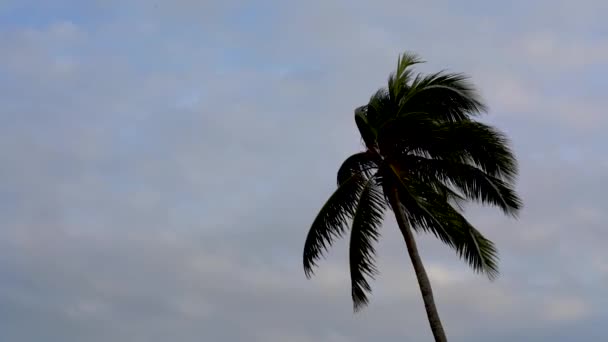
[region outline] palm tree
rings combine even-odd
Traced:
[[[447,341],[435,303],[431,286],[417,248],[413,232],[430,232],[450,247],[478,273],[485,273],[492,281],[498,274],[498,254],[493,242],[484,237],[463,215],[462,203],[473,201],[498,207],[507,215],[516,216],[523,203],[513,189],[517,170],[517,163],[504,135],[492,127],[474,119],[487,109],[465,75],[442,72],[426,75],[412,73],[412,66],[422,62],[415,54],[405,53],[399,56],[396,71],[389,76],[387,88],[381,88],[371,98],[368,104],[355,109],[355,121],[366,149],[350,156],[343,163],[337,173],[338,187],[319,212],[310,229],[305,242],[303,260],[305,275],[310,278],[319,260],[336,239],[344,235],[351,224],[349,253],[351,292],[355,313],[367,304],[371,288],[369,282],[378,271],[375,265],[375,244],[378,240],[385,210],[390,207],[394,213],[416,275],[432,332],[436,341]]]

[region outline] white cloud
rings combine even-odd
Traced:
[[[558,297],[556,298],[549,298],[544,308],[544,317],[549,320],[554,321],[566,321],[579,320],[585,318],[590,312],[590,307],[582,299],[574,297]]]
[[[461,273],[452,271],[448,268],[444,266],[436,264],[431,264],[426,267],[428,275],[430,279],[436,286],[443,287],[449,287],[457,283],[462,282],[463,277]]]

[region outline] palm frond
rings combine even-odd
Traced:
[[[498,253],[493,242],[486,238],[465,219],[463,215],[458,212],[446,202],[430,200],[428,204],[429,211],[436,219],[444,224],[450,237],[451,241],[450,245],[467,264],[476,272],[485,274],[491,280],[495,279],[499,274],[498,265]]]
[[[448,203],[439,198],[433,198],[429,196],[419,202],[420,207],[425,208],[425,212],[434,218],[433,223],[441,223],[450,241],[449,246],[454,249],[461,258],[476,272],[485,274],[491,280],[495,279],[499,274],[498,265],[498,253],[493,242],[486,238],[466,220],[462,214],[461,214]]]
[[[362,139],[366,147],[371,150],[375,148],[376,142],[377,131],[371,123],[368,117],[369,105],[358,107],[355,111],[355,122],[356,124]]]
[[[411,154],[437,159],[450,160],[462,163],[475,165],[491,176],[510,181],[514,181],[518,170],[517,162],[509,145],[509,141],[504,134],[485,124],[475,121],[445,122],[434,122],[423,114],[415,113],[409,113],[408,115],[395,119],[384,127],[379,133],[378,144],[384,153],[389,153],[394,156],[398,154],[404,155]]]
[[[416,64],[425,63],[416,54],[405,52],[398,57],[397,68],[395,72],[390,74],[388,82],[388,92],[392,101],[396,103],[401,94],[409,89],[409,83],[411,80],[412,72],[411,67]]]
[[[344,234],[348,220],[354,217],[361,193],[368,179],[362,173],[355,173],[345,180],[331,196],[320,210],[311,227],[308,234],[304,245],[303,258],[303,264],[306,277],[310,278],[313,273],[313,269],[317,266],[317,262],[323,255],[335,240]]]
[[[411,67],[417,64],[425,63],[425,61],[420,58],[417,54],[409,52],[405,52],[398,56],[398,59],[396,73],[396,78],[402,80],[409,81],[409,77],[408,79],[407,76],[412,75],[406,72],[411,71]]]
[[[339,169],[337,174],[337,178],[338,186],[342,184],[347,180],[354,174],[358,173],[362,173],[369,178],[373,174],[373,170],[378,167],[379,160],[376,154],[368,150],[368,151],[357,153],[350,156],[345,160]]]
[[[373,127],[377,129],[382,123],[391,118],[393,112],[395,112],[397,108],[395,104],[391,99],[388,89],[380,88],[374,94],[370,99],[367,105],[367,117],[370,123]]]
[[[433,133],[439,129],[437,124],[427,112],[422,111],[418,112],[409,112],[400,116],[394,115],[383,122],[378,129],[378,134],[377,143],[381,152],[388,156],[394,156],[402,154],[406,154],[415,148],[422,148],[428,145]]]
[[[460,152],[465,158],[471,161],[485,172],[492,176],[511,181],[515,179],[518,171],[518,167],[516,159],[510,147],[509,139],[501,132],[490,126],[480,122],[470,121],[469,122],[447,123],[442,125],[437,138],[438,142],[434,148],[435,150],[442,149],[453,156]]]
[[[400,201],[406,217],[412,228],[416,231],[421,231],[431,233],[443,242],[453,247],[451,238],[447,227],[444,222],[435,217],[429,209],[425,199],[429,197],[436,197],[437,193],[429,186],[418,187],[414,189],[413,186],[417,180],[413,179],[409,179],[399,170],[393,166],[389,167],[383,168],[378,172],[383,175],[382,182],[384,193],[390,193],[394,187],[398,190]],[[447,204],[448,199],[444,198]]]
[[[436,184],[438,180],[448,187],[454,187],[460,191],[464,198],[479,202],[486,204],[498,206],[505,214],[515,216],[522,207],[522,201],[513,189],[511,184],[495,177],[489,175],[475,166],[454,161],[448,160],[430,159],[413,155],[409,155],[402,158],[401,162],[408,167],[408,172],[412,175],[420,180],[432,184]]]
[[[498,254],[494,244],[473,227],[446,199],[444,195],[437,192],[429,183],[410,180],[402,180],[396,184],[404,211],[414,231],[422,231],[432,233],[443,242],[452,248],[477,272],[486,274],[489,279],[494,279],[498,274]]]
[[[366,105],[358,107],[355,111],[355,121],[366,147],[371,150],[375,150],[377,146],[378,128],[386,121],[391,119],[392,115],[396,110],[396,105],[391,101],[389,93],[386,88],[380,88],[372,96]]]
[[[440,197],[443,200],[454,207],[459,211],[464,211],[464,205],[467,200],[462,194],[456,191],[449,186],[440,181],[430,181],[426,184],[431,187]]]
[[[451,241],[450,245],[458,254],[476,272],[485,274],[491,280],[495,279],[499,274],[498,265],[498,253],[493,243],[485,237],[467,221],[465,217],[439,196],[432,196],[427,193],[426,197],[420,205],[426,208],[428,213],[434,217],[436,221],[441,222],[449,235]]]
[[[367,278],[373,278],[377,271],[375,264],[375,249],[373,245],[377,240],[379,236],[379,229],[382,223],[383,216],[386,206],[382,193],[378,187],[374,176],[368,180],[368,181],[363,191],[353,220],[349,251],[350,269],[353,305],[356,312],[368,303],[368,294],[371,293],[371,288]]]
[[[441,72],[417,78],[412,84],[407,93],[399,99],[399,114],[402,115],[411,112],[425,111],[435,120],[448,121],[455,121],[468,120],[471,116],[476,116],[486,111],[486,106],[482,101],[474,86],[465,75],[457,73],[449,73]]]
[[[495,279],[499,276],[498,259],[499,259],[498,252],[493,242],[486,238],[477,230],[469,224],[467,227],[466,225],[461,233],[462,242],[455,237],[456,245],[460,256],[465,259],[474,270],[479,273],[483,273],[491,280]]]

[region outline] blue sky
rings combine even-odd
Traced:
[[[510,135],[522,169],[517,185],[526,205],[518,221],[487,208],[471,207],[466,214],[500,248],[502,276],[493,283],[472,273],[452,252],[426,235],[418,238],[450,341],[596,341],[603,335],[601,323],[608,319],[608,252],[603,248],[606,240],[608,166],[607,109],[608,33],[604,20],[608,3],[599,0],[492,3],[477,1],[321,1],[295,2],[230,0],[226,1],[4,1],[0,3],[0,269],[0,341],[267,341],[325,342],[431,340],[416,282],[392,218],[388,215],[378,253],[381,276],[376,280],[371,305],[361,313],[352,314],[345,241],[339,242],[313,280],[306,280],[301,267],[301,248],[313,216],[334,188],[337,168],[346,156],[361,149],[352,112],[386,81],[401,51],[414,51],[428,61],[418,69],[424,72],[446,69],[469,74],[491,108],[486,119]]]

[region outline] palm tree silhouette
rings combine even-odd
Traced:
[[[474,201],[499,207],[505,214],[516,216],[523,203],[513,189],[517,170],[517,163],[504,134],[474,119],[486,109],[475,89],[464,75],[442,72],[425,75],[413,73],[412,66],[422,62],[415,54],[405,53],[399,56],[396,71],[390,75],[387,88],[381,88],[371,98],[368,104],[355,110],[355,120],[366,149],[347,158],[337,172],[338,188],[321,209],[311,227],[305,242],[303,260],[306,277],[311,277],[318,261],[337,238],[345,234],[350,222],[349,262],[354,310],[357,311],[367,304],[371,288],[368,280],[378,273],[374,260],[375,251],[374,243],[378,240],[385,210],[390,208],[394,213],[417,277],[431,329],[436,341],[447,341],[435,303],[430,282],[418,252],[413,232],[430,232],[450,247],[475,270],[493,279],[498,275],[498,254],[494,245],[463,217],[461,204],[467,201]]]

